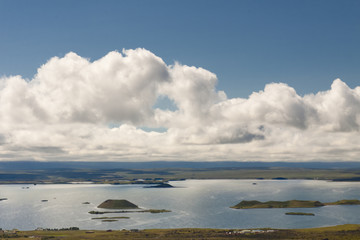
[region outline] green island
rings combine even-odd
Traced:
[[[231,207],[231,208],[238,209],[244,209],[265,208],[311,208],[320,207],[328,205],[360,205],[360,200],[354,199],[356,200],[342,200],[334,202],[327,203],[323,203],[319,201],[309,201],[301,200],[279,201],[272,201],[262,202],[254,200],[248,201],[244,200],[239,203],[236,205]]]
[[[111,209],[138,209],[140,208],[136,205],[132,203],[127,200],[123,199],[119,200],[109,199],[99,205],[98,208]]]
[[[325,205],[360,205],[360,200],[354,199],[352,200],[340,200],[335,202],[325,203]]]
[[[0,230],[0,239],[8,238],[16,240],[31,239],[48,239],[61,240],[90,239],[100,239],[104,240],[119,239],[134,239],[141,240],[150,239],[165,240],[192,239],[197,240],[206,239],[210,240],[231,239],[254,240],[268,239],[281,240],[289,239],[306,240],[321,240],[325,239],[338,240],[342,239],[353,240],[359,239],[360,233],[360,224],[347,224],[337,226],[329,227],[302,229],[206,229],[194,228],[172,229],[149,229],[141,230],[137,229],[127,230],[109,230],[105,231],[97,230],[79,230],[78,228],[62,229],[48,229],[32,231],[4,230]]]
[[[87,213],[92,214],[99,214],[116,213],[160,213],[171,212],[171,210],[161,209],[149,209],[145,210],[130,210],[112,211],[90,211]]]
[[[102,217],[92,218],[92,220],[101,220],[103,222],[116,222],[120,219],[128,219],[131,217],[126,217],[120,216],[122,217]]]
[[[315,216],[315,214],[314,213],[310,213],[298,212],[288,212],[284,214],[287,215],[292,215],[307,216]]]
[[[160,213],[171,212],[171,210],[161,209],[147,209],[149,210],[144,210],[141,212],[145,212],[154,213],[152,214]]]
[[[171,188],[175,187],[173,186],[168,183],[163,182],[161,183],[156,184],[158,185],[150,186],[146,186],[143,188]]]
[[[113,219],[128,219],[131,217],[126,217],[122,216],[120,217],[100,217],[92,218],[92,220],[98,220]]]
[[[108,199],[99,205],[98,208],[111,209],[121,209],[123,210],[113,211],[90,211],[89,214],[97,214],[118,213],[158,213],[171,212],[170,210],[160,209],[150,209],[136,210],[137,209],[141,209],[138,206],[124,199],[118,200],[112,199]],[[132,210],[126,210],[130,208]]]

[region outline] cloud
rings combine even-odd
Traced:
[[[147,50],[141,48],[133,50],[114,51],[95,61],[91,61],[71,52],[62,57],[54,57],[39,68],[36,75],[30,81],[18,76],[0,77],[0,155],[3,160],[73,160],[96,161],[196,160],[277,161],[302,161],[319,160],[328,161],[351,160],[356,161],[360,148],[359,128],[360,124],[360,86],[352,89],[339,79],[335,79],[329,90],[303,96],[299,96],[295,89],[284,83],[268,83],[263,90],[253,93],[247,98],[236,98],[228,99],[225,93],[216,89],[217,79],[216,75],[205,69],[179,64],[167,65],[162,59]],[[176,107],[168,109],[158,107],[164,98]],[[161,133],[148,129],[162,129]]]
[[[159,85],[169,79],[167,67],[163,61],[150,52],[142,49],[124,50],[122,54],[118,52],[111,52],[104,57],[92,63],[74,53],[69,53],[63,58],[53,58],[39,69],[37,75],[31,82],[31,86],[34,92],[42,103],[43,109],[47,109],[48,115],[54,122],[89,122],[93,123],[108,122],[120,122],[141,123],[152,114],[152,106],[156,100]]]
[[[336,79],[331,86],[331,89],[327,91],[318,93],[319,94],[305,96],[304,100],[308,105],[312,105],[316,113],[316,120],[315,124],[322,125],[323,130],[334,131],[346,131],[344,132],[358,131],[360,124],[360,86],[354,89],[350,89],[346,84],[339,79]]]
[[[232,99],[222,102],[217,106],[217,110],[223,112],[223,114],[229,121],[236,122],[255,123],[264,124],[281,125],[291,127],[302,128],[302,129],[306,128],[315,112],[311,105],[306,104],[300,96],[296,94],[294,89],[282,83],[273,83],[265,86],[264,91],[254,93],[247,99]]]

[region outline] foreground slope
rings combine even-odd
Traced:
[[[83,230],[53,231],[29,231],[11,232],[5,233],[0,231],[0,238],[21,239],[50,239],[59,240],[96,239],[100,240],[121,239],[135,239],[139,240],[146,239],[170,240],[181,239],[192,239],[196,240],[205,239],[213,240],[228,239],[259,240],[264,239],[268,239],[286,240],[284,239],[321,240],[327,239],[336,240],[341,240],[345,239],[350,240],[358,240],[360,235],[360,225],[348,225],[310,229],[283,230],[265,231],[236,230],[216,229],[162,229],[136,230],[108,231],[87,231]]]

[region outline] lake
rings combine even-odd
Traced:
[[[138,229],[161,228],[262,228],[266,227],[275,228],[303,228],[318,227],[352,223],[353,224],[360,224],[360,206],[326,206],[318,208],[286,209],[236,209],[228,208],[243,200],[253,200],[266,201],[273,200],[282,201],[295,199],[300,200],[318,200],[322,202],[331,202],[343,199],[360,199],[360,184],[356,182],[333,182],[310,180],[188,180],[169,182],[176,188],[143,188],[143,185],[74,184],[0,185],[0,198],[9,198],[5,201],[0,201],[0,228],[7,229],[33,230],[39,227],[46,228],[57,228],[78,227],[82,229],[104,230],[109,229]],[[125,213],[94,215],[87,213],[93,210],[101,211],[96,206],[108,199],[126,199],[144,209],[167,209],[173,212],[156,214],[148,213]],[[99,220],[91,220],[92,217],[117,217],[121,216],[130,217],[129,219],[120,219],[116,222],[103,222]],[[285,212],[307,212],[316,214],[314,216],[297,216],[285,215]],[[81,204],[84,202],[90,202],[90,204]]]

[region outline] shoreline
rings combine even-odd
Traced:
[[[179,181],[194,180],[245,180],[254,181],[253,185],[257,185],[260,181],[271,181],[269,180],[278,181],[304,180],[315,181],[340,182],[360,182],[360,180],[343,180],[339,181],[338,179],[323,179],[317,178],[313,179],[309,178],[260,178],[262,179],[256,178],[245,178],[241,177],[237,178],[226,178],[223,177],[219,178],[192,178],[174,179],[170,179],[165,181],[161,181],[155,180],[157,181],[148,180],[144,181],[132,180],[125,180],[115,181],[117,180],[109,181],[103,181],[99,180],[82,182],[64,181],[15,181],[0,181],[0,185],[35,185],[33,186],[40,185],[60,184],[77,185],[93,185],[97,184],[102,185],[100,184],[117,185],[144,185],[147,189],[146,185],[160,185],[154,187],[147,187],[149,188],[172,188],[170,187],[161,187],[162,184],[169,184],[169,182]]]
[[[21,169],[11,168],[12,169],[1,168],[0,162],[0,184],[155,184],[166,183],[170,181],[177,181],[193,179],[205,180],[206,179],[243,179],[256,181],[265,180],[316,180],[348,182],[360,182],[360,167],[356,168],[320,168],[286,167],[248,167],[244,168],[240,167],[230,167],[196,168],[160,167],[156,165],[152,168],[99,168],[97,169],[86,167],[86,163],[81,169],[74,166],[68,166],[68,168],[56,168],[46,169],[39,167]]]

